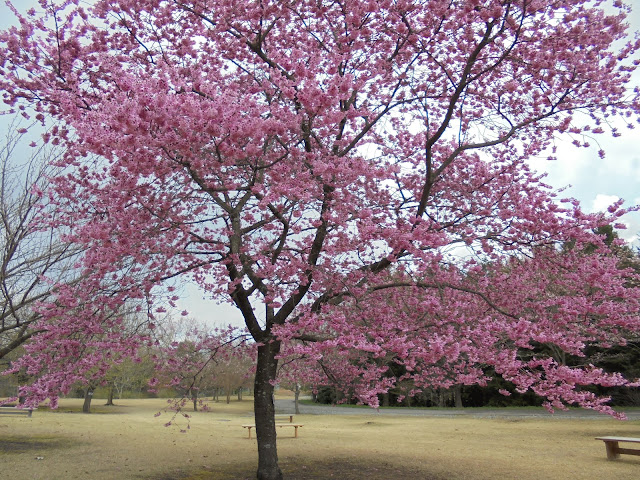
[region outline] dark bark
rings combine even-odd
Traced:
[[[455,407],[458,408],[463,408],[462,395],[462,385],[456,385],[454,388],[455,403]]]
[[[93,387],[87,387],[85,390],[84,401],[82,409],[83,413],[90,413],[90,409],[91,403],[93,396]]]
[[[295,385],[294,395],[295,393],[295,414],[299,415],[300,414],[299,407],[300,386],[297,382]]]
[[[194,412],[197,412],[198,410],[198,394],[197,390],[192,390],[191,392],[193,404],[193,408]]]
[[[0,359],[1,359],[10,353],[15,350],[21,345],[31,338],[36,332],[29,330],[31,324],[31,320],[27,323],[17,330],[11,333],[15,333],[13,340],[11,341],[2,348],[0,348]],[[6,334],[5,332],[12,329],[8,328],[1,333]]]
[[[111,383],[109,386],[107,404],[106,402],[105,406],[114,406],[113,398],[114,396],[114,387]]]
[[[254,407],[259,459],[257,475],[258,480],[281,480],[283,476],[278,464],[273,396],[274,392],[273,382],[276,377],[278,361],[276,357],[280,349],[280,342],[272,341],[258,347],[257,366],[254,387]]]

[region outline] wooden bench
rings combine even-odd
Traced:
[[[286,427],[294,427],[295,429],[295,438],[298,438],[298,427],[302,427],[303,425],[304,424],[284,423],[276,423],[275,426],[279,428]],[[255,423],[250,425],[242,425],[243,428],[247,428],[249,434],[248,438],[251,439],[251,429],[255,427]]]
[[[0,414],[15,415],[26,415],[27,417],[31,417],[32,415],[32,409],[19,409],[15,407],[0,407]]]
[[[293,423],[293,420],[294,414],[277,414],[273,416],[275,419],[280,418],[287,418],[289,419],[289,423]]]
[[[640,457],[640,449],[636,449],[622,448],[619,447],[619,442],[640,443],[640,438],[624,437],[605,436],[603,437],[596,437],[597,440],[601,440],[605,442],[606,451],[608,460],[614,460],[619,458],[620,454],[636,455]]]

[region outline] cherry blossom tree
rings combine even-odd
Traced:
[[[156,374],[151,383],[154,388],[161,386],[172,388],[183,396],[171,405],[174,410],[181,410],[188,400],[192,400],[193,410],[197,412],[199,404],[206,408],[209,408],[199,397],[201,391],[213,387],[224,386],[227,390],[227,403],[229,403],[230,389],[241,384],[251,373],[251,365],[246,366],[246,359],[252,359],[252,346],[246,344],[247,336],[239,332],[234,327],[223,330],[210,331],[195,329],[188,331],[182,339],[173,341],[167,346],[159,349],[156,355]]]
[[[41,10],[18,16],[21,25],[0,34],[0,79],[5,103],[15,108],[28,104],[40,122],[59,121],[44,140],[64,146],[66,174],[53,179],[52,203],[64,214],[72,239],[87,250],[83,257],[86,279],[80,286],[60,291],[55,303],[41,305],[40,312],[50,335],[36,337],[31,355],[36,359],[58,335],[104,329],[110,312],[128,298],[148,297],[168,279],[191,278],[212,298],[226,298],[239,309],[258,348],[255,383],[255,410],[260,479],[282,479],[277,456],[272,397],[279,357],[291,354],[318,361],[335,380],[343,382],[360,401],[376,405],[378,395],[391,386],[384,373],[386,358],[403,365],[417,387],[484,382],[481,365],[490,365],[519,390],[532,390],[548,399],[550,408],[573,404],[604,410],[608,407],[579,387],[585,384],[626,384],[627,380],[591,367],[570,368],[530,353],[533,343],[547,343],[577,355],[590,343],[618,344],[638,327],[638,289],[628,283],[630,271],[617,269],[606,244],[591,231],[605,224],[615,224],[624,211],[618,202],[605,214],[586,215],[573,200],[561,200],[527,164],[527,159],[553,151],[556,139],[570,136],[578,149],[602,134],[617,134],[616,125],[635,122],[640,106],[629,84],[640,41],[629,36],[624,22],[628,8],[618,0],[365,0],[325,1],[131,0],[41,1]],[[55,394],[62,379],[53,372],[41,376],[34,399]],[[79,304],[95,307],[82,316],[74,313]],[[598,247],[586,257],[586,244]],[[57,358],[69,358],[60,345]]]

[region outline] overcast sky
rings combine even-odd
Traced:
[[[621,129],[622,136],[615,139],[602,136],[598,140],[599,144],[589,149],[577,149],[571,145],[569,141],[558,143],[557,161],[538,161],[532,162],[536,169],[548,172],[547,183],[557,188],[567,187],[563,196],[577,198],[581,203],[584,210],[591,212],[604,210],[613,202],[622,197],[628,206],[640,204],[640,125],[636,130]],[[216,306],[210,302],[200,301],[202,294],[194,287],[185,287],[187,298],[178,307],[188,310],[192,316],[204,321],[212,317],[214,323],[222,325],[233,323],[239,325],[243,323],[238,311],[232,306]],[[625,239],[640,245],[640,213],[634,213],[626,216],[623,221],[629,226],[621,235]],[[13,16],[2,0],[0,0],[0,29],[7,28],[12,22]],[[632,31],[640,31],[640,4],[636,6],[629,19]],[[13,4],[22,12],[37,4],[37,0],[14,0]],[[606,153],[606,157],[603,161],[597,153],[601,147]],[[640,74],[636,74],[634,83],[640,85]],[[0,128],[5,128],[6,123],[0,116]]]

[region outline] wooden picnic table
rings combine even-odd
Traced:
[[[596,439],[604,441],[608,460],[616,460],[622,454],[633,455],[640,456],[640,449],[621,448],[619,445],[620,442],[635,443],[640,443],[640,438],[628,437],[605,436],[603,437],[596,437]]]
[[[10,407],[2,406],[4,407],[0,407],[0,414],[13,415],[26,415],[27,417],[31,417],[32,415],[32,409],[22,409],[15,407]]]
[[[298,438],[298,428],[304,426],[303,424],[295,423],[276,423],[275,426],[279,428],[286,427],[293,427],[295,430],[295,435],[294,433],[295,438]],[[242,425],[243,428],[247,428],[249,433],[248,438],[251,439],[251,428],[255,428],[255,424],[249,424],[245,425]]]

